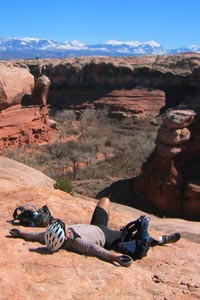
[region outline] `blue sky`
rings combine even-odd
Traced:
[[[52,39],[58,41],[67,41],[78,40],[86,44],[106,43],[109,40],[146,42],[152,40],[160,44],[167,49],[178,48],[183,46],[196,45],[200,45],[200,0],[126,0],[47,0],[7,0],[1,2],[0,37],[31,37]]]

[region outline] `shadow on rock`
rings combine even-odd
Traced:
[[[51,255],[51,254],[47,248],[48,247],[40,247],[36,248],[29,248],[30,253],[31,252],[33,252],[43,255]]]
[[[138,198],[134,193],[134,178],[130,178],[128,179],[124,179],[114,182],[109,186],[100,191],[96,196],[96,199],[99,199],[103,197],[109,197],[109,199],[113,202],[132,207],[142,211],[162,217],[163,213],[154,207],[150,202],[138,199]]]

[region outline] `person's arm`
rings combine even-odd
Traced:
[[[90,256],[94,256],[104,260],[106,261],[119,263],[120,265],[128,267],[132,264],[132,259],[128,255],[124,255],[113,253],[97,245],[84,240],[85,239],[80,238],[76,238],[72,243],[68,244],[66,242],[66,246],[62,248],[64,248],[70,251]]]
[[[9,231],[11,237],[16,238],[21,238],[27,241],[40,242],[41,244],[45,244],[45,232],[41,232],[39,233],[31,232],[27,233],[25,232],[21,232],[20,230],[13,228],[15,229],[11,229],[10,232]]]

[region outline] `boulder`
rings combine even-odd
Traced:
[[[0,107],[2,107],[0,114],[0,153],[5,149],[30,144],[39,144],[49,142],[51,139],[50,125],[48,119],[49,115],[47,105],[47,97],[50,81],[46,76],[42,76],[37,79],[32,91],[33,76],[24,68],[14,67],[4,66],[0,71],[0,75],[5,71],[4,85],[7,89],[7,97],[3,97],[5,96],[3,92],[0,98]],[[12,84],[16,88],[12,90]],[[31,94],[24,94],[27,92],[31,92]]]
[[[0,111],[9,107],[16,104],[20,104],[22,98],[24,94],[31,94],[32,90],[34,86],[34,78],[31,74],[27,68],[24,68],[16,66],[10,63],[1,63],[0,66]]]
[[[33,104],[37,105],[41,105],[45,106],[47,103],[47,97],[49,88],[51,83],[48,77],[44,75],[43,75],[36,79],[34,87],[31,95],[31,99],[33,103]]]

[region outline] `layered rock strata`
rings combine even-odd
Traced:
[[[120,90],[114,90],[98,100],[94,101],[94,105],[95,109],[99,109],[107,107],[112,117],[125,118],[130,117],[134,118],[141,119],[153,118],[160,113],[160,109],[165,106],[165,92],[158,90],[150,90],[146,88],[141,87],[137,87],[129,90],[124,89]]]
[[[23,62],[30,70],[31,74],[37,77],[41,74],[45,74],[51,81],[51,88],[49,94],[49,103],[56,106],[63,105],[67,107],[74,107],[82,105],[90,105],[96,100],[104,99],[106,100],[112,91],[119,91],[119,99],[123,90],[133,90],[139,87],[145,88],[149,91],[163,91],[166,99],[165,104],[167,108],[176,106],[183,102],[187,97],[199,92],[200,88],[200,83],[199,79],[200,73],[200,54],[196,53],[186,53],[177,55],[162,55],[131,57],[77,57],[58,59],[33,60]],[[131,100],[134,104],[134,95]],[[119,106],[124,104],[119,101]],[[150,105],[154,106],[155,102]],[[142,97],[142,89],[141,91],[141,99]]]
[[[172,110],[165,114],[163,118],[163,123],[159,130],[157,138],[155,150],[143,166],[141,175],[134,180],[134,193],[142,200],[147,200],[154,204],[159,209],[166,213],[171,215],[189,218],[199,218],[200,214],[200,140],[199,136],[200,124],[199,114],[193,110],[185,109],[178,109],[176,110]]]
[[[50,81],[46,76],[42,76],[36,80],[34,85],[34,78],[27,69],[16,67],[12,65],[3,66],[0,70],[0,145],[0,151],[8,148],[26,145],[27,144],[37,144],[50,141],[50,128],[48,118],[48,109],[46,104],[48,91],[50,85]]]

